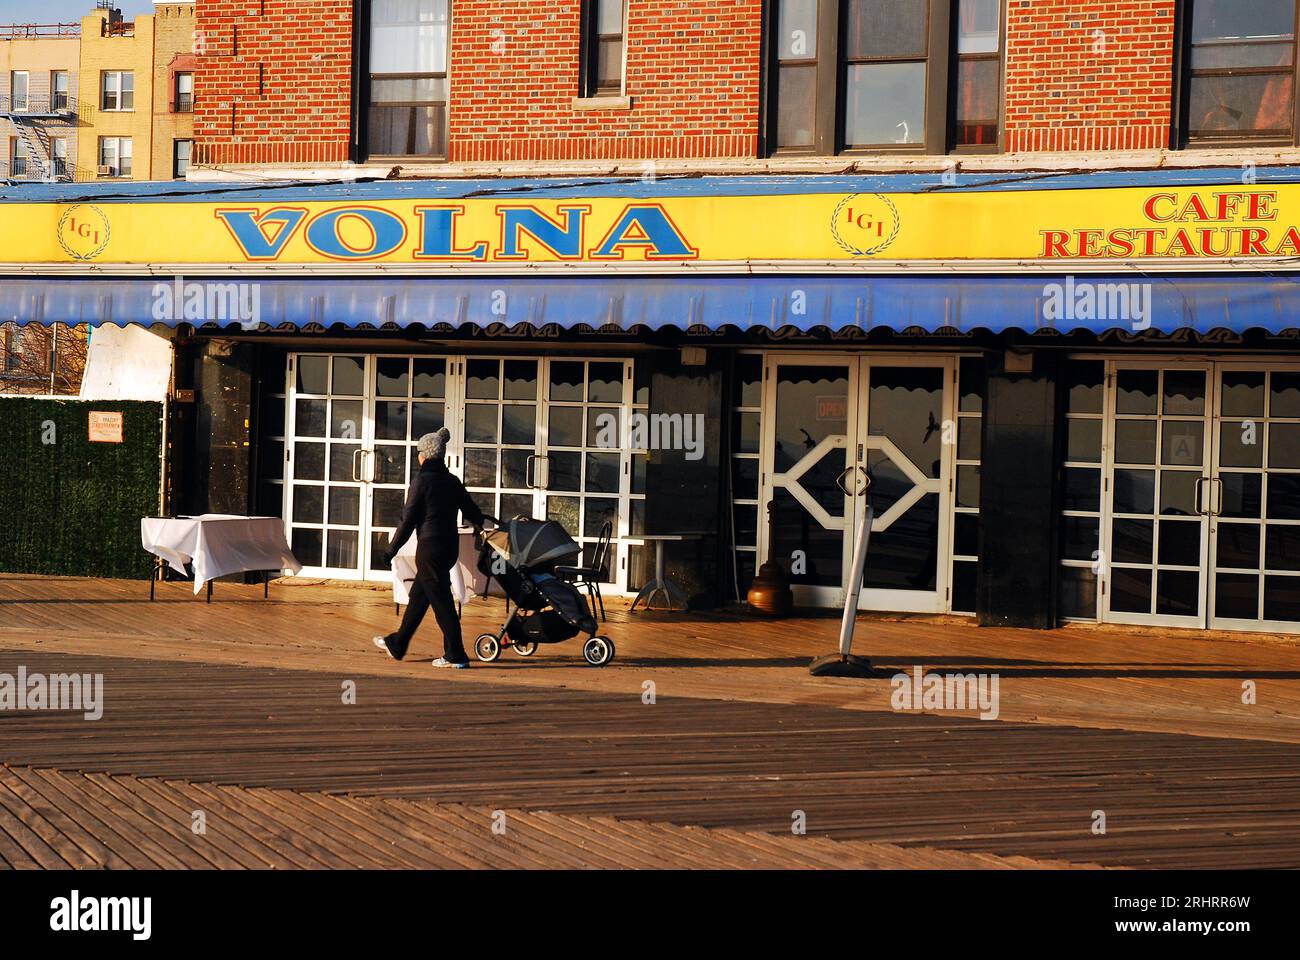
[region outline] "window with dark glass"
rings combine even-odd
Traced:
[[[178,139],[173,141],[173,179],[184,179],[191,165],[193,141],[189,139]]]
[[[774,152],[898,151],[940,153],[953,149],[997,147],[1001,94],[1001,0],[773,0],[767,132]]]
[[[445,158],[447,150],[447,72],[449,17],[449,0],[374,0],[371,6],[369,41],[369,109],[367,121],[368,153],[373,156],[417,156],[435,159]]]
[[[193,111],[193,74],[189,72],[180,72],[175,75],[175,112],[189,113]]]
[[[600,96],[622,96],[624,88],[626,0],[584,0],[582,7],[582,21],[583,39],[581,50],[582,77],[580,95],[585,97]]]
[[[69,109],[69,72],[65,70],[56,70],[51,72],[51,110],[62,111]]]
[[[1182,123],[1186,144],[1212,144],[1227,141],[1254,141],[1270,143],[1294,143],[1296,135],[1296,0],[1194,0],[1185,10],[1184,34],[1186,38]]]
[[[956,34],[956,58],[954,79],[952,137],[953,147],[996,147],[1000,125],[1001,103],[1001,0],[960,0],[957,11]]]

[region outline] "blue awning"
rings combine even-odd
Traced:
[[[0,320],[31,323],[180,325],[238,330],[311,329],[453,331],[471,326],[491,330],[527,326],[634,331],[660,329],[847,331],[885,329],[906,333],[970,334],[979,331],[1074,332],[1243,333],[1254,330],[1277,334],[1300,328],[1300,278],[1286,273],[1055,275],[1028,272],[1015,275],[670,275],[477,276],[263,277],[243,272],[219,278],[187,277],[181,287],[171,278],[35,277],[0,278]]]

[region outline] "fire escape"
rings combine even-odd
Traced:
[[[73,125],[68,136],[75,137],[75,124],[78,114],[76,99],[67,92],[50,90],[43,94],[23,88],[15,91],[11,72],[8,88],[0,99],[0,116],[9,121],[16,141],[21,144],[25,155],[19,156],[16,149],[6,168],[0,163],[0,180],[16,181],[59,182],[77,179],[76,172],[65,157],[51,157],[49,122]],[[46,36],[76,36],[79,32],[79,24],[22,24],[0,26],[0,39],[35,38]]]

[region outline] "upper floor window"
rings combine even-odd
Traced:
[[[1220,145],[1226,142],[1252,142],[1268,144],[1292,144],[1296,137],[1296,0],[1193,0],[1184,12],[1185,64],[1180,119],[1187,145]]]
[[[133,110],[134,102],[134,76],[132,71],[107,71],[102,74],[102,86],[101,109],[105,111],[126,111]]]
[[[10,75],[10,100],[9,109],[15,112],[26,112],[29,108],[30,82],[30,75],[28,71],[12,71]]]
[[[767,135],[774,152],[832,153],[861,151],[945,153],[949,150],[996,149],[1001,114],[1001,0],[774,0],[775,19],[770,66]]]
[[[193,74],[189,72],[178,72],[175,76],[175,112],[188,113],[193,111]]]
[[[448,0],[376,0],[371,4],[369,38],[369,108],[367,116],[368,153],[373,156],[416,156],[439,160],[447,154],[447,69],[449,22]]]
[[[53,173],[57,176],[65,176],[69,174],[68,155],[68,142],[65,137],[50,138],[49,144],[51,161],[53,168]]]
[[[581,84],[580,95],[584,97],[601,96],[621,96],[624,91],[626,0],[584,0],[582,5]]]
[[[56,70],[51,72],[50,88],[51,92],[51,109],[58,111],[67,110],[70,102],[70,87],[69,72],[65,70]]]
[[[173,141],[173,179],[184,179],[191,165],[193,141],[189,139],[178,139]]]
[[[100,137],[99,142],[99,160],[98,175],[102,177],[130,177],[132,173],[133,143],[131,138],[119,137]]]

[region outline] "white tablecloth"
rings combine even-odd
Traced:
[[[185,564],[193,564],[194,592],[198,594],[206,582],[232,573],[289,569],[296,574],[303,568],[291,551],[285,536],[284,522],[279,518],[208,514],[195,517],[169,518],[142,518],[141,523],[142,544],[147,551],[163,559],[181,575],[186,575]]]
[[[482,594],[486,586],[486,577],[477,570],[478,545],[472,530],[460,529],[458,563],[451,568],[451,583],[453,596],[459,602],[463,603],[473,596]],[[417,538],[413,534],[399,551],[392,564],[394,604],[403,605],[409,603],[409,593],[415,579]]]

